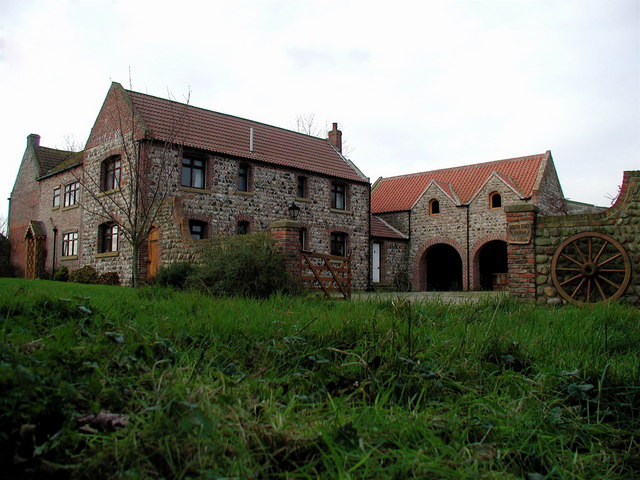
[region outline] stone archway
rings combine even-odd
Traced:
[[[432,243],[423,247],[416,258],[416,265],[414,269],[414,286],[418,289],[424,291],[462,291],[465,286],[463,277],[464,267],[464,262],[458,250],[454,246],[449,243],[442,242],[440,243]]]
[[[474,258],[474,289],[479,290],[506,290],[508,279],[508,267],[507,244],[504,240],[492,240],[485,243],[478,249]]]

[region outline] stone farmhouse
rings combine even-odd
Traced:
[[[9,231],[12,264],[19,273],[29,278],[37,278],[62,266],[73,269],[86,265],[94,266],[100,272],[117,272],[123,283],[129,283],[132,262],[137,265],[140,278],[152,277],[160,266],[193,259],[202,240],[212,236],[265,231],[274,223],[287,217],[292,204],[299,208],[300,244],[304,250],[343,256],[352,255],[352,287],[364,290],[369,284],[370,182],[341,152],[342,134],[335,123],[326,140],[241,118],[235,117],[124,89],[119,83],[112,83],[82,153],[40,147],[40,136],[28,135],[27,146],[10,200]],[[146,239],[136,255],[127,239],[132,234],[124,229],[127,213],[122,207],[146,209],[151,213],[154,200],[157,206],[144,233]]]
[[[541,215],[559,215],[600,210],[594,206],[565,200],[556,172],[551,153],[548,151],[542,154],[439,170],[378,179],[372,187],[372,285],[382,287],[409,287],[414,290],[506,290],[508,280],[507,225],[504,207],[516,204],[531,204],[538,208]]]

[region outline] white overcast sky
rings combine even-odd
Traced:
[[[65,148],[70,137],[83,146],[112,80],[141,92],[183,100],[190,90],[190,104],[291,129],[298,114],[313,114],[322,127],[338,121],[351,158],[370,179],[552,151],[565,196],[575,200],[608,205],[617,192],[624,170],[640,170],[640,4],[638,0],[570,1],[331,1],[263,1],[0,0],[0,95],[3,157],[0,179],[0,215],[6,216],[8,198],[30,133],[40,134],[42,146]]]

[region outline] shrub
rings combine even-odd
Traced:
[[[98,279],[98,274],[95,268],[91,266],[84,266],[70,273],[69,277],[69,281],[76,283],[96,284]]]
[[[55,271],[53,276],[53,280],[57,281],[66,282],[69,280],[69,271],[67,267],[63,266],[61,267],[60,267]]]
[[[160,267],[155,278],[156,284],[163,286],[168,286],[180,289],[185,289],[189,276],[194,273],[194,264],[187,262],[180,262],[169,265]]]
[[[13,271],[10,262],[10,246],[8,238],[0,232],[0,277],[7,277],[12,276]]]
[[[97,284],[101,285],[105,285],[120,286],[120,281],[119,276],[117,272],[106,272],[99,275],[97,280]]]
[[[216,295],[224,295],[260,298],[265,298],[276,292],[293,293],[297,290],[290,275],[285,266],[284,257],[268,233],[258,233],[226,237],[219,237],[211,240],[204,252],[202,265],[196,268],[194,274],[189,277],[189,285]]]

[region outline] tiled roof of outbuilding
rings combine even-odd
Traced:
[[[349,161],[338,152],[327,140],[245,119],[200,108],[165,99],[127,90],[136,111],[152,138],[179,144],[183,146],[309,171],[349,180],[368,183],[368,179]],[[250,129],[253,129],[253,151],[250,151]]]
[[[406,235],[402,233],[380,218],[372,215],[371,218],[371,237],[381,238],[398,239],[409,239]]]
[[[378,213],[410,210],[414,204],[422,195],[426,187],[433,181],[448,184],[461,204],[467,204],[490,177],[493,173],[497,173],[500,178],[521,194],[523,198],[529,198],[538,187],[542,170],[546,164],[546,160],[552,157],[548,150],[547,153],[508,159],[399,176],[379,179],[373,187],[371,209],[372,213]]]

